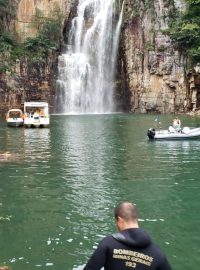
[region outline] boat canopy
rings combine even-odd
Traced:
[[[48,103],[46,102],[24,102],[24,113],[25,113],[31,109],[44,109],[45,113],[48,114]]]
[[[22,110],[18,109],[11,109],[7,112],[6,116],[6,120],[8,118],[22,118],[23,117],[23,113]]]
[[[19,109],[10,109],[8,112],[8,113],[13,112],[18,112],[22,113],[23,112]]]
[[[44,107],[42,108],[47,107],[48,107],[48,103],[46,102],[24,102],[24,108],[29,107],[40,107],[38,108]]]

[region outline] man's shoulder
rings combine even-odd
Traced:
[[[113,234],[111,234],[106,236],[100,241],[100,245],[105,246],[109,245],[110,247],[111,243],[114,243],[112,242],[116,241],[112,235]]]
[[[108,241],[109,239],[109,241],[113,239],[114,239],[112,235],[113,234],[110,234],[106,236],[100,241]]]

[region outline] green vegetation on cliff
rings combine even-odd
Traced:
[[[9,60],[9,56],[12,49],[16,46],[16,42],[13,34],[11,33],[10,28],[10,24],[11,20],[15,17],[14,8],[13,2],[10,0],[0,0],[0,73],[4,72],[10,68]]]
[[[187,56],[191,58],[194,64],[200,62],[200,0],[187,0],[188,7],[186,11],[182,14],[171,24],[170,33],[173,41],[177,44],[178,48],[184,52]]]
[[[5,22],[5,17],[10,17],[10,24],[13,15],[10,11],[12,6],[12,1],[8,0],[0,0],[0,57],[1,61],[0,66],[0,74],[8,71],[12,72],[13,63],[14,65],[17,60],[27,59],[30,64],[33,63],[33,64],[37,62],[37,64],[44,63],[48,60],[48,56],[51,54],[52,50],[55,50],[59,48],[62,38],[62,22],[63,16],[58,6],[55,6],[54,13],[51,18],[44,17],[40,10],[36,10],[36,14],[32,20],[31,27],[37,29],[37,35],[33,37],[28,37],[23,43],[19,43],[17,35],[13,29],[7,29]]]

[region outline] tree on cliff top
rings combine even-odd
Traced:
[[[200,11],[200,0],[187,0],[188,6],[187,11],[182,14],[178,17],[176,21],[172,22],[170,32],[172,39],[177,45],[187,56],[191,58],[194,64],[196,63],[200,63],[200,15],[199,17]]]

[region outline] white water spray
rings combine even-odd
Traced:
[[[116,55],[118,47],[123,8],[120,15],[116,20],[115,0],[79,0],[77,11],[77,16],[72,21],[71,29],[69,33],[68,48],[67,52],[59,57],[59,63],[58,67],[59,75],[57,82],[56,105],[56,109],[57,113],[79,114],[84,113],[110,113],[115,111],[115,103],[113,97]]]

